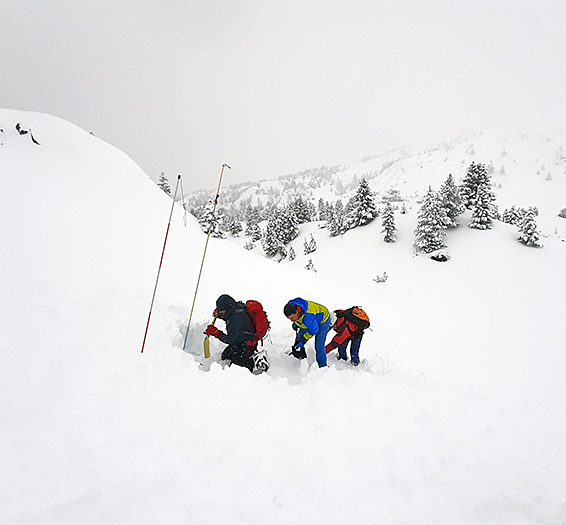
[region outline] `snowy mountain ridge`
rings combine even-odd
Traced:
[[[383,243],[379,219],[331,239],[314,222],[302,226],[297,242],[316,235],[318,249],[310,254],[317,272],[305,270],[306,254],[279,264],[224,240],[210,239],[186,351],[182,347],[206,237],[194,219],[183,222],[183,211],[124,153],[61,119],[34,113],[0,110],[1,223],[0,336],[0,454],[3,459],[0,481],[0,522],[21,525],[199,523],[249,524],[356,523],[364,524],[561,525],[566,522],[566,453],[566,405],[563,300],[566,295],[564,223],[554,209],[563,197],[547,190],[560,188],[560,169],[539,153],[553,179],[529,170],[508,172],[508,181],[532,181],[525,187],[503,183],[497,198],[521,197],[513,204],[539,206],[544,249],[521,246],[514,226],[498,222],[488,231],[472,230],[464,224],[446,236],[452,259],[444,265],[412,254],[416,206],[398,216],[399,242]],[[327,368],[317,368],[311,344],[307,347],[308,359],[300,362],[288,355],[295,334],[281,311],[286,301],[299,295],[334,309],[361,304],[373,323],[362,342],[358,369],[329,354]],[[203,328],[210,322],[215,299],[224,292],[240,300],[261,300],[272,324],[265,348],[272,365],[267,373],[255,377],[245,369],[221,364],[222,343],[211,341],[211,359],[203,359]],[[145,351],[140,350],[171,208],[173,213]],[[32,131],[39,145],[14,129],[18,122]],[[385,271],[390,276],[384,283],[373,280]],[[395,162],[388,169],[404,173]]]
[[[419,209],[424,195],[430,186],[437,192],[451,173],[459,184],[471,163],[482,163],[487,167],[496,200],[495,204],[501,213],[513,207],[526,209],[532,207],[537,209],[536,225],[543,237],[554,236],[561,240],[566,238],[566,221],[562,218],[566,196],[566,142],[563,136],[553,137],[542,132],[515,133],[493,131],[464,136],[424,148],[402,148],[364,159],[357,165],[350,167],[319,168],[254,184],[239,184],[232,194],[233,186],[221,191],[220,210],[242,215],[243,205],[273,203],[279,205],[291,202],[299,196],[310,201],[316,209],[320,199],[347,202],[357,190],[361,178],[366,178],[382,210],[386,201],[393,197],[408,210],[408,215],[394,214],[402,229],[402,234],[396,247],[385,248],[380,241],[384,236],[375,229],[381,227],[382,218],[378,217],[372,227],[363,229],[365,242],[375,242],[379,258],[384,250],[398,250],[410,256]],[[330,232],[321,229],[323,222],[302,225],[299,237],[286,248],[292,255],[287,258],[276,257],[282,264],[322,271],[329,255],[321,252],[303,257],[303,244],[313,237],[317,243]],[[228,234],[228,239],[262,256],[266,255],[261,243],[250,244],[250,238],[241,233],[234,237]],[[191,202],[203,202],[211,196],[205,192],[197,192]],[[464,238],[474,234],[461,231],[448,233],[448,240],[456,234]],[[464,227],[471,221],[468,213],[463,219]],[[511,231],[518,229],[499,225]],[[380,274],[385,270],[377,268]]]
[[[236,208],[244,203],[286,202],[297,194],[308,197],[315,205],[320,198],[333,202],[340,198],[347,199],[354,193],[361,178],[366,178],[379,199],[392,190],[398,190],[405,199],[412,200],[423,195],[430,185],[437,190],[450,173],[458,183],[472,162],[483,163],[489,168],[495,186],[503,188],[501,208],[515,205],[520,207],[537,206],[536,202],[511,202],[515,199],[525,201],[530,197],[535,201],[541,193],[545,195],[542,199],[546,202],[548,196],[553,195],[557,214],[564,205],[560,199],[566,187],[566,135],[553,135],[540,131],[524,132],[504,130],[489,130],[471,135],[463,135],[447,141],[419,147],[405,147],[366,157],[354,166],[321,167],[256,183],[242,183],[233,186],[228,184],[221,191],[220,206]],[[211,193],[201,190],[187,196],[191,208],[206,203]]]

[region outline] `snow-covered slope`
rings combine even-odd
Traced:
[[[300,238],[314,232],[319,248],[312,256],[318,273],[303,270],[303,262],[278,264],[243,249],[235,243],[211,239],[186,354],[181,348],[205,240],[192,216],[184,224],[181,207],[175,207],[145,353],[140,350],[171,203],[128,156],[68,123],[46,115],[0,110],[0,170],[2,174],[0,316],[0,458],[0,522],[13,524],[308,523],[563,524],[566,520],[564,347],[566,332],[561,307],[565,293],[566,244],[563,230],[546,228],[543,250],[517,244],[515,228],[499,223],[489,232],[458,228],[447,237],[452,259],[447,265],[412,255],[411,247],[416,209],[399,218],[400,240],[395,246],[382,243],[378,221],[336,239],[318,235],[314,225],[305,226]],[[286,301],[299,295],[337,309],[360,303],[371,317],[373,330],[365,335],[360,354],[365,361],[358,369],[338,364],[331,353],[328,368],[318,370],[310,347],[308,363],[300,363],[285,354],[294,336],[281,310]],[[266,346],[272,365],[268,373],[257,377],[238,367],[223,368],[217,361],[223,345],[213,341],[211,363],[202,363],[202,332],[220,292],[262,301],[272,322],[271,341]],[[552,209],[545,192],[538,203],[528,194],[517,205]],[[31,129],[40,146],[14,129],[17,122]],[[371,279],[387,270],[388,282],[377,284]]]
[[[501,128],[458,137],[440,143],[400,148],[364,158],[359,163],[349,166],[322,167],[255,183],[228,185],[223,188],[219,205],[238,210],[240,203],[264,204],[269,201],[279,204],[300,195],[317,205],[320,198],[332,202],[340,198],[345,202],[357,189],[359,180],[364,177],[369,181],[372,189],[381,200],[391,190],[397,191],[401,197],[410,201],[423,196],[429,185],[437,191],[451,173],[457,182],[464,176],[469,165],[473,162],[486,164],[491,174],[501,211],[514,205],[520,207],[536,206],[545,208],[541,219],[547,224],[547,219],[554,219],[560,210],[566,206],[566,133],[559,131],[526,131]],[[201,190],[187,197],[192,206],[205,203],[213,192]]]

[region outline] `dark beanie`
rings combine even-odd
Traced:
[[[217,299],[216,303],[216,307],[218,311],[229,311],[234,308],[236,302],[231,296],[224,294]]]

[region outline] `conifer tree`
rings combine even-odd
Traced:
[[[253,242],[257,241],[261,239],[261,231],[259,225],[260,220],[261,222],[260,210],[256,207],[248,206],[246,214],[246,224],[245,235],[251,238]]]
[[[268,257],[273,257],[279,252],[279,248],[280,242],[277,236],[277,225],[275,219],[268,220],[268,222],[264,233],[262,239],[262,247],[264,251]]]
[[[315,240],[312,234],[310,235],[310,239],[308,242],[305,237],[303,245],[304,247],[304,254],[307,255],[316,251],[317,247],[316,241]]]
[[[451,228],[457,226],[461,223],[457,218],[466,210],[461,197],[459,189],[457,187],[451,174],[450,173],[445,182],[440,189],[440,195],[441,203],[445,210],[447,218],[445,227]]]
[[[213,200],[209,199],[203,210],[202,214],[199,218],[199,223],[203,231],[208,234],[209,232],[212,237],[224,238],[225,234],[222,229],[221,224],[223,218],[222,214],[218,208],[214,211],[215,206]]]
[[[387,281],[388,280],[388,276],[386,272],[384,272],[382,276],[376,276],[373,280],[378,283],[383,283]]]
[[[542,247],[542,244],[540,244],[540,233],[537,228],[535,217],[535,213],[533,209],[529,208],[526,213],[519,227],[520,235],[518,239],[521,243],[527,246],[538,247]]]
[[[243,222],[248,223],[250,215],[252,214],[253,206],[249,203],[244,204],[246,205],[241,205],[241,218]]]
[[[278,212],[278,207],[273,203],[274,202],[268,201],[261,211],[261,220],[266,220],[266,221],[270,220],[271,217]]]
[[[298,228],[296,218],[290,207],[286,206],[282,208],[273,208],[271,215],[268,220],[265,234],[262,243],[264,250],[269,257],[279,254],[284,257],[288,254],[284,246],[298,237]]]
[[[262,234],[260,226],[256,223],[249,223],[246,227],[245,235],[249,237],[250,237],[251,241],[254,242],[260,240],[262,236]]]
[[[327,229],[329,230],[330,236],[334,237],[342,234],[346,232],[345,225],[345,217],[344,208],[341,200],[338,200],[335,204],[330,211],[330,215],[327,221]]]
[[[466,208],[471,210],[473,208],[477,195],[479,186],[491,186],[491,178],[488,170],[483,163],[475,164],[473,161],[468,168],[460,189],[460,195],[463,203]]]
[[[497,211],[493,203],[495,200],[495,196],[488,184],[482,184],[478,186],[476,195],[473,203],[471,220],[468,225],[469,227],[483,230],[492,228],[494,218],[497,218]]]
[[[388,202],[385,207],[382,217],[382,225],[384,229],[381,233],[385,233],[384,241],[389,243],[397,241],[397,229],[395,223],[394,213],[393,208],[390,202]]]
[[[315,212],[314,206],[310,202],[306,200],[301,196],[297,196],[289,205],[290,208],[294,213],[297,219],[298,224],[301,224],[311,222]]]
[[[289,261],[293,261],[296,257],[296,253],[293,247],[291,245],[289,249],[289,255],[288,253],[289,259]]]
[[[317,272],[314,266],[312,259],[309,259],[309,260],[306,266],[305,265],[305,269],[312,271]]]
[[[280,262],[287,257],[287,250],[285,245],[281,242],[279,242],[278,247],[278,252],[279,258],[278,262]]]
[[[169,184],[168,180],[163,170],[160,174],[158,184],[157,184],[167,195],[171,196],[171,188]]]
[[[527,213],[531,210],[535,217],[538,216],[539,212],[537,207],[530,207],[527,209],[520,207],[516,207],[513,205],[510,209],[506,209],[503,213],[501,218],[503,222],[514,225],[520,226]]]
[[[316,251],[317,247],[317,243],[312,234],[310,236],[310,253],[312,253]]]
[[[223,227],[224,231],[229,232],[232,236],[237,237],[243,230],[243,228],[239,218],[237,215],[231,213],[224,215]]]
[[[297,238],[299,232],[297,219],[293,209],[289,206],[285,206],[276,213],[280,233],[279,238],[283,244],[287,244]]]
[[[342,228],[341,234],[347,233],[347,231],[356,227],[357,216],[357,212],[356,207],[357,207],[356,196],[352,196],[346,203],[344,208]]]
[[[362,226],[368,224],[378,216],[378,211],[375,202],[375,194],[372,192],[366,179],[363,177],[359,184],[356,194],[352,203],[354,209],[352,227]]]
[[[434,251],[445,247],[444,241],[445,233],[443,228],[446,223],[446,214],[439,201],[438,195],[430,187],[424,199],[418,214],[417,226],[414,232],[416,239],[414,245],[416,250],[426,253],[430,253]]]
[[[502,215],[502,222],[509,224],[519,226],[525,214],[525,210],[522,210],[514,205],[512,205],[510,209],[505,209]]]
[[[331,207],[328,202],[325,202],[321,197],[318,202],[318,219],[321,221],[327,221],[331,213]]]

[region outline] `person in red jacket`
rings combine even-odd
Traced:
[[[331,341],[325,346],[326,354],[337,348],[338,350],[338,360],[347,360],[347,347],[350,342],[351,363],[356,366],[359,365],[359,350],[366,323],[358,321],[358,318],[351,314],[351,309],[346,310],[335,310],[336,321],[332,327],[336,334]],[[369,319],[367,324],[369,327]]]

